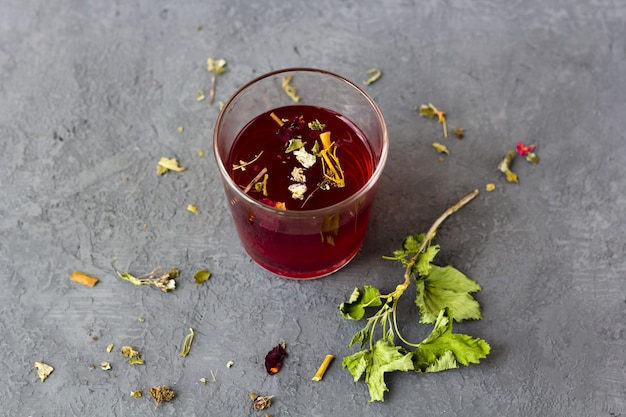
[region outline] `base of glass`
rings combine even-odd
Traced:
[[[355,251],[345,258],[342,261],[324,269],[312,271],[287,271],[265,263],[257,259],[248,252],[248,253],[252,260],[264,269],[274,274],[283,278],[298,280],[310,280],[322,278],[330,275],[345,267],[357,254],[361,248],[360,245]]]

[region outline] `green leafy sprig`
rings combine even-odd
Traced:
[[[444,220],[469,202],[478,194],[478,190],[474,190],[442,214],[425,234],[412,235],[404,239],[401,250],[394,251],[394,255],[383,258],[399,261],[405,267],[404,282],[400,284],[390,294],[381,294],[380,290],[371,286],[365,286],[361,289],[355,288],[348,301],[341,304],[340,312],[346,319],[359,320],[364,319],[367,308],[378,307],[377,311],[367,319],[366,325],[354,335],[348,347],[359,344],[362,350],[343,359],[343,368],[348,368],[356,383],[363,375],[369,389],[370,401],[384,401],[384,393],[389,390],[384,381],[385,373],[396,371],[415,371],[419,373],[437,372],[479,362],[489,354],[490,346],[486,341],[463,334],[452,333],[453,320],[482,319],[479,303],[470,294],[481,289],[480,285],[451,266],[442,267],[432,263],[441,246],[431,244],[438,228]],[[419,309],[421,323],[435,323],[431,334],[420,343],[411,343],[400,334],[397,322],[397,308],[399,300],[413,280],[416,285],[415,303]],[[396,337],[402,342],[396,346]]]

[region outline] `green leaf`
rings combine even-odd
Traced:
[[[480,285],[463,274],[452,266],[440,267],[431,263],[431,270],[426,277],[416,279],[416,296],[415,303],[419,307],[421,315],[420,323],[433,323],[441,310],[447,307],[451,309],[452,314],[456,321],[471,319],[482,319],[479,303],[469,294],[481,290]]]
[[[421,233],[422,234],[416,234],[405,238],[402,244],[405,251],[407,255],[412,254],[416,254],[419,250],[423,241],[425,238],[425,234]]]
[[[365,314],[365,308],[368,307],[380,306],[382,303],[379,290],[377,288],[370,286],[364,286],[363,291],[359,290],[359,288],[355,288],[348,302],[340,304],[340,312],[344,318],[352,320],[359,320],[363,318]]]
[[[384,401],[384,394],[388,389],[384,380],[384,374],[388,372],[413,370],[414,366],[412,358],[413,354],[405,351],[402,347],[394,345],[387,338],[378,340],[372,350],[365,350],[344,358],[343,363],[343,367],[348,369],[353,376],[355,381],[358,381],[365,371],[365,380],[368,385],[370,396],[370,401]]]
[[[458,364],[464,365],[477,364],[490,353],[490,347],[487,342],[479,338],[473,338],[469,335],[452,333],[453,313],[447,308],[440,311],[437,317],[434,329],[426,339],[420,343],[418,348],[413,354],[414,369],[419,372],[436,372],[454,368],[458,368]]]
[[[355,334],[352,339],[348,346],[349,348],[356,344],[356,343],[360,343],[360,347],[363,348],[364,345],[369,341],[370,337],[369,325],[368,325]]]
[[[433,245],[427,247],[425,251],[419,256],[416,264],[416,268],[420,276],[424,277],[428,275],[431,269],[431,263],[440,250],[440,245]]]

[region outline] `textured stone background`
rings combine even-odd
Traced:
[[[274,395],[273,416],[622,416],[626,415],[626,268],[625,253],[626,183],[626,4],[620,0],[278,1],[44,1],[0,0],[0,359],[0,416],[256,415],[247,399],[250,391]],[[360,82],[370,67],[382,68],[383,78],[367,88],[386,116],[391,138],[390,155],[366,245],[350,265],[329,278],[306,282],[286,281],[262,270],[250,261],[238,243],[213,159],[211,137],[219,107],[196,101],[197,90],[209,88],[210,76],[205,67],[209,55],[227,59],[229,72],[219,77],[216,100],[224,101],[241,85],[266,71],[291,66],[319,66]],[[482,364],[433,375],[399,374],[386,378],[390,389],[384,403],[370,403],[365,382],[354,383],[340,364],[350,338],[361,324],[343,321],[336,309],[356,285],[371,284],[391,291],[402,279],[402,267],[380,258],[397,248],[405,235],[426,230],[445,208],[467,193],[492,181],[497,185],[447,221],[437,237],[443,248],[438,261],[455,265],[484,286],[477,297],[483,307],[484,321],[455,325],[455,330],[484,338],[492,344],[492,353]],[[153,288],[132,286],[113,275],[115,267],[139,274],[160,265],[182,269],[178,290],[165,294]],[[416,114],[412,107],[430,101],[448,112],[449,127],[466,127],[465,140],[447,139],[451,154],[442,164],[430,143],[441,140],[441,126]],[[496,168],[500,158],[520,140],[537,144],[542,163],[534,167],[519,158],[514,165],[521,183],[508,185]],[[154,413],[151,398],[130,398],[129,391],[164,384],[175,388],[177,398]],[[269,378],[262,367],[265,353],[283,339],[291,353],[281,373]],[[417,324],[409,294],[400,325],[409,339],[421,340],[431,329]],[[104,352],[109,343],[132,345],[142,352],[147,365],[132,368],[120,354]],[[155,167],[160,156],[177,157],[189,170],[157,177]],[[310,379],[326,352],[338,356],[322,383]],[[74,269],[102,278],[97,287],[89,288],[68,281]],[[55,366],[55,372],[42,385],[31,363],[40,359]],[[190,356],[176,356],[189,326],[198,332]],[[192,274],[202,267],[214,273],[204,286],[193,285]],[[198,381],[218,369],[217,382],[205,386]],[[89,366],[108,360],[114,368],[107,372]],[[185,210],[188,203],[200,208],[197,216]]]

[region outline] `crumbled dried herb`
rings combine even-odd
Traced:
[[[463,128],[455,128],[454,132],[457,139],[463,139],[465,135],[465,129]]]
[[[108,362],[101,362],[100,366],[102,370],[111,370],[111,364]]]
[[[120,349],[121,354],[129,358],[129,363],[133,365],[141,365],[145,364],[145,362],[141,357],[140,353],[136,350],[130,346],[122,346]]]
[[[109,353],[113,350],[114,346],[114,344],[109,344],[106,349],[106,352]]]
[[[262,396],[257,394],[253,392],[254,393],[250,393],[249,397],[253,402],[253,409],[256,410],[262,410],[270,407],[271,405],[271,401],[274,396]]]
[[[205,269],[201,269],[194,274],[194,280],[196,284],[201,284],[205,282],[211,277],[211,273]]]
[[[516,152],[525,157],[527,161],[535,165],[539,163],[539,157],[533,152],[536,146],[537,145],[529,145],[527,146],[522,143],[524,142],[519,142],[516,147]]]
[[[443,124],[443,134],[446,139],[448,137],[446,119],[445,115],[446,113],[436,108],[433,104],[429,103],[428,105],[421,105],[417,110],[419,111],[419,115],[431,118],[438,117],[438,123]]]
[[[491,191],[495,190],[496,187],[494,183],[489,183],[487,184],[486,184],[485,188],[487,192],[491,192]]]
[[[187,211],[191,212],[197,215],[199,213],[197,207],[194,205],[189,204],[187,207]]]
[[[224,59],[220,59],[208,58],[207,61],[207,69],[211,74],[211,87],[209,95],[209,105],[212,105],[215,97],[216,76],[225,72],[226,72],[226,67],[227,63]]]
[[[498,164],[498,170],[506,175],[506,180],[511,183],[518,183],[518,178],[516,174],[510,169],[511,164],[515,155],[514,151],[508,151],[503,160]]]
[[[184,128],[183,126],[179,126],[178,125],[177,130],[179,133],[183,133],[184,132]]]
[[[332,185],[341,188],[345,186],[344,173],[342,169],[338,158],[336,155],[337,147],[335,143],[330,141],[331,132],[324,132],[320,134],[320,139],[322,143],[322,150],[319,151],[319,155],[322,159],[322,165],[323,175],[326,180],[330,181]]]
[[[431,145],[438,151],[436,152],[442,153],[449,154],[449,151],[447,147],[437,142],[435,142]]]
[[[53,367],[45,363],[40,361],[36,361],[33,365],[37,370],[37,374],[41,381],[42,382],[44,382],[50,374],[54,371]]]
[[[186,357],[189,353],[193,342],[194,336],[195,334],[193,329],[189,328],[190,333],[188,333],[184,339],[183,346],[181,351],[179,354],[180,357]]]
[[[292,79],[293,79],[293,75],[289,75],[282,78],[282,87],[285,93],[295,102],[299,102],[300,98],[297,94],[297,90],[290,84]]]
[[[149,388],[148,390],[155,402],[155,411],[163,401],[170,402],[175,396],[174,391],[164,385],[159,387],[160,386]]]
[[[121,278],[128,281],[137,286],[144,285],[153,285],[165,292],[176,289],[176,283],[174,278],[178,277],[179,273],[178,269],[173,268],[167,273],[164,274],[160,266],[149,273],[138,277],[136,277],[127,272],[121,272],[116,270],[116,274]]]
[[[170,158],[162,157],[159,161],[157,167],[157,174],[160,176],[170,171],[183,171],[187,168],[180,166],[176,158]]]
[[[366,74],[370,75],[371,74],[372,74],[370,78],[364,82],[365,85],[369,85],[375,82],[379,79],[380,79],[382,75],[382,71],[377,68],[373,68],[366,71]]]
[[[136,391],[132,391],[130,392],[130,396],[136,398],[142,397],[142,390],[138,390]]]
[[[281,342],[267,353],[265,357],[265,366],[268,374],[273,375],[277,373],[281,368],[284,360],[288,355],[286,349],[286,344],[283,342]]]
[[[205,92],[203,90],[199,90],[197,95],[196,98],[197,101],[201,101],[205,100],[206,96],[205,97]]]
[[[234,361],[230,360],[226,363],[226,367],[228,368],[230,368],[234,365]]]

